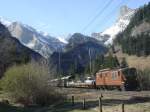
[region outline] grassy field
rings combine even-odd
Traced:
[[[12,103],[8,104],[0,103],[0,112],[99,112],[98,103],[98,98],[101,94],[101,92],[103,96],[102,100],[103,108],[103,112],[121,112],[121,105],[124,101],[125,107],[125,112],[150,112],[150,91],[133,92],[129,91],[130,92],[109,91],[103,91],[88,89],[74,89],[69,88],[61,90],[64,91],[64,94],[68,93],[68,99],[70,99],[72,95],[73,95],[75,99],[75,102],[74,106],[72,106],[71,101],[67,100],[69,101],[62,103],[58,105],[54,105],[45,107],[33,106],[35,107],[24,107],[20,105]],[[82,104],[84,97],[86,101],[85,105],[86,109],[84,111],[82,108]],[[4,93],[1,92],[0,97],[1,101],[3,99],[5,99],[5,97]]]

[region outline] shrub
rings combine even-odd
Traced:
[[[5,75],[1,80],[1,86],[3,90],[9,93],[10,97],[14,99],[16,101],[21,103],[25,105],[34,104],[47,105],[52,103],[56,101],[56,102],[60,100],[58,99],[62,99],[62,96],[57,92],[55,88],[49,86],[48,81],[48,80],[52,78],[52,74],[50,70],[49,72],[49,68],[46,64],[40,63],[41,64],[33,62],[24,65],[18,66],[14,66],[8,69],[8,70],[5,74]]]

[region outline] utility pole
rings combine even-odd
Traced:
[[[92,72],[91,67],[92,69],[91,57],[91,49],[89,47],[89,53],[90,65],[90,76],[91,74],[91,70]]]
[[[57,65],[58,69],[58,75],[60,78],[60,63],[61,65],[60,60],[60,52],[57,46],[58,58],[58,67]]]
[[[60,50],[59,52],[59,77],[61,75],[60,66],[61,63],[60,62],[61,61],[60,58]]]
[[[75,57],[75,68],[74,66],[75,72],[78,68],[77,63],[78,65],[77,60]]]

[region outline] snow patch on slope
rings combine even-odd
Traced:
[[[58,39],[62,42],[66,44],[68,44],[68,41],[66,39],[59,36],[59,37],[56,38]]]

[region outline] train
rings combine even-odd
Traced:
[[[75,80],[71,79],[71,76],[64,77],[59,80],[55,81],[56,85],[57,86],[62,87],[66,87],[81,88],[85,88],[102,89],[110,89],[108,90],[116,89],[124,91],[125,90],[137,90],[138,86],[139,86],[138,84],[137,73],[135,68],[130,68],[126,67],[128,68],[123,68],[109,69],[111,68],[99,70],[93,77],[88,77],[81,81],[82,80],[74,81]]]
[[[96,85],[95,87],[99,89],[102,89],[100,88],[105,89],[105,88],[108,89],[113,89],[115,88],[119,90],[136,90],[138,88],[138,84],[137,73],[135,68],[121,68],[117,69],[107,69],[99,70],[96,74]]]

